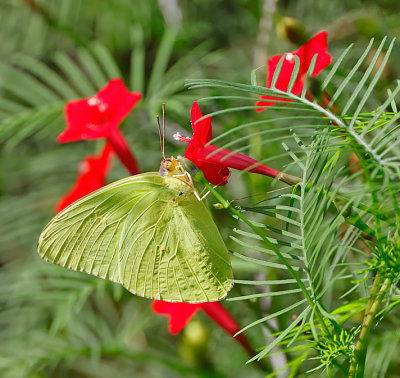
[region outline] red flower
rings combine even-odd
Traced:
[[[90,156],[85,159],[79,166],[79,173],[75,184],[69,193],[60,200],[56,207],[56,212],[58,213],[66,207],[82,197],[100,188],[105,185],[105,179],[109,169],[110,161],[110,157],[113,151],[111,147],[107,144],[106,144],[100,156],[96,157]]]
[[[184,156],[195,164],[203,173],[207,181],[215,185],[225,185],[229,176],[229,168],[243,170],[264,175],[281,180],[292,185],[294,180],[289,182],[289,177],[295,180],[294,184],[300,181],[290,176],[258,162],[250,157],[224,149],[218,147],[208,143],[212,138],[211,116],[198,121],[203,116],[196,101],[194,101],[191,111],[191,122],[193,130],[193,134],[191,138],[181,136],[178,132],[174,137],[183,142],[189,142],[188,146],[185,152]]]
[[[128,91],[121,79],[112,79],[95,95],[87,99],[68,102],[65,108],[67,127],[58,137],[58,142],[63,143],[76,141],[84,139],[94,139],[107,137],[115,128],[116,130],[121,122],[128,114],[141,97],[141,93],[132,93]]]
[[[291,92],[296,95],[299,95],[303,89],[305,78],[314,55],[318,54],[312,75],[313,78],[318,75],[320,71],[329,65],[331,61],[331,57],[327,52],[328,47],[326,42],[327,32],[323,31],[316,35],[297,50],[293,52],[286,53],[275,88],[286,92],[290,81],[293,69],[295,65],[295,56],[297,55],[300,60],[299,72]],[[276,68],[282,56],[283,55],[277,55],[270,58],[268,62],[267,88],[271,88],[272,79]],[[271,96],[263,95],[259,98],[270,101],[258,101],[255,106],[262,106],[264,107],[273,105],[277,101],[291,101],[289,100]],[[265,108],[257,108],[258,112],[265,110]]]
[[[141,98],[141,94],[136,92],[129,92],[121,79],[112,79],[95,95],[87,99],[68,102],[65,107],[65,113],[67,128],[58,136],[58,142],[63,143],[76,141],[84,139],[89,139],[106,138],[122,162],[133,175],[139,173],[136,161],[127,143],[118,129],[119,125],[132,109],[137,102]]]
[[[156,314],[165,315],[169,317],[169,322],[168,327],[171,334],[176,334],[180,332],[195,314],[203,305],[203,303],[194,304],[179,302],[168,302],[160,300],[155,300],[152,305],[152,309]]]
[[[202,309],[210,318],[220,326],[229,334],[234,337],[236,333],[241,329],[226,309],[222,306],[220,302],[209,302],[194,304],[175,302],[167,302],[159,300],[153,301],[152,309],[157,314],[169,316],[169,330],[171,334],[176,334],[181,331],[198,310]],[[243,334],[239,334],[235,338],[252,357],[255,354],[247,339]]]

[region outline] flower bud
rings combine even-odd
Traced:
[[[296,45],[301,45],[305,43],[309,38],[307,34],[303,25],[299,21],[294,18],[290,17],[284,17],[276,24],[276,30],[279,37],[283,38]]]

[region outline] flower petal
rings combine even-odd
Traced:
[[[207,302],[203,304],[202,308],[206,313],[207,315],[229,334],[235,338],[235,340],[239,342],[249,354],[251,356],[255,355],[255,352],[249,343],[247,339],[244,334],[235,335],[240,329],[239,325],[237,324],[235,320],[230,314],[222,305],[220,302]]]
[[[209,163],[210,162],[202,162],[198,161],[195,164],[203,173],[206,180],[212,184],[219,186],[223,186],[227,184],[230,173],[229,169],[221,165]]]
[[[250,172],[262,174],[274,178],[280,177],[281,172],[262,164],[251,158],[246,156],[226,149],[222,149],[216,146],[207,143],[211,138],[212,133],[210,117],[199,122],[197,126],[194,125],[196,119],[202,118],[202,114],[196,100],[192,107],[191,116],[194,132],[192,138],[185,138],[185,140],[179,135],[181,141],[188,141],[189,143],[186,149],[184,156],[197,166],[203,173],[206,179],[214,185],[222,186],[226,184],[230,174],[229,168],[241,170],[247,170]]]
[[[106,176],[110,166],[110,158],[113,151],[111,146],[106,144],[100,156],[97,157],[89,156],[80,164],[78,177],[74,186],[67,195],[64,196],[58,203],[56,207],[56,212],[59,212],[77,200],[90,193],[104,186]]]
[[[109,81],[97,94],[87,99],[68,102],[65,107],[65,115],[67,124],[67,128],[58,136],[58,142],[63,143],[87,139],[94,139],[107,137],[110,131],[118,127],[121,122],[128,114],[141,97],[140,93],[132,93],[127,90],[122,80],[117,78]]]
[[[184,157],[188,159],[200,169],[203,173],[206,180],[214,185],[221,186],[226,185],[228,181],[226,180],[229,178],[230,172],[228,168],[221,164],[216,163],[206,159],[207,152],[207,148],[201,147],[194,148],[192,143],[190,142],[185,152]]]
[[[132,174],[130,175],[135,175],[139,173],[139,169],[137,161],[130,148],[129,145],[123,136],[119,129],[115,128],[109,132],[109,134],[107,138],[107,142],[113,147],[115,153],[123,164],[128,170]]]
[[[228,169],[222,165],[211,163],[201,158],[204,154],[202,152],[206,143],[210,141],[212,137],[211,117],[208,117],[198,122],[196,121],[203,116],[196,101],[194,101],[191,111],[191,121],[193,130],[193,134],[191,138],[183,137],[178,133],[175,135],[183,142],[189,142],[184,155],[188,159],[198,167],[203,173],[207,181],[215,185],[225,185],[230,173]]]
[[[200,121],[196,121],[203,116],[198,105],[196,101],[194,101],[191,111],[191,122],[193,130],[192,143],[194,147],[204,146],[208,142],[212,139],[211,117],[208,117]]]
[[[231,168],[239,170],[246,170],[250,172],[265,175],[276,179],[281,173],[281,172],[258,162],[258,161],[247,156],[227,149],[223,149],[213,145],[209,145],[202,149],[202,153],[198,155],[197,160],[203,164],[212,164],[227,168]]]
[[[286,92],[288,87],[295,64],[295,56],[298,56],[300,60],[299,72],[291,93],[298,95],[302,91],[304,84],[304,80],[312,60],[315,54],[318,54],[312,76],[313,77],[317,76],[320,72],[323,69],[329,65],[331,61],[331,57],[327,52],[328,48],[326,39],[327,35],[327,31],[321,31],[297,50],[293,52],[287,53],[285,55],[279,76],[275,86],[278,89]],[[270,58],[268,62],[267,88],[271,87],[273,77],[278,64],[282,56],[283,55],[277,55]],[[269,101],[258,101],[255,106],[270,106],[279,101],[291,101],[289,100],[276,97],[262,95],[260,99]],[[255,109],[258,111],[262,111],[266,109]]]
[[[194,315],[201,307],[202,307],[203,303],[195,304],[176,302],[168,302],[160,300],[155,300],[152,304],[152,310],[157,314],[164,315],[169,317],[169,330],[171,334],[176,334],[180,332]]]

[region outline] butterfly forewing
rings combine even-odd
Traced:
[[[47,226],[40,236],[38,248],[39,254],[46,260],[59,265],[84,272],[115,281],[119,281],[118,255],[119,241],[126,218],[134,205],[141,197],[150,191],[159,189],[159,185],[152,182],[149,175],[142,175],[136,179],[128,178],[117,182],[90,194],[71,205],[57,215]]]
[[[86,196],[62,211],[47,226],[40,237],[38,251],[44,259],[59,265],[91,274],[120,283],[134,294],[156,299],[191,302],[215,301],[225,297],[231,286],[232,273],[226,248],[214,222],[204,204],[196,198],[191,189],[182,195],[179,191],[166,184],[166,180],[155,173],[149,173],[135,176],[116,182]]]

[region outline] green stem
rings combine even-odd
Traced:
[[[309,304],[314,310],[317,317],[323,329],[325,330],[326,334],[330,334],[329,328],[326,324],[322,315],[319,310],[314,301],[309,294],[304,284],[298,275],[295,271],[290,264],[281,253],[264,235],[253,223],[246,218],[227,201],[214,189],[214,187],[205,180],[203,182],[206,187],[223,206],[224,208],[228,210],[249,226],[267,245],[277,256],[286,267],[296,281],[298,285],[302,291]]]
[[[349,378],[362,378],[364,375],[365,363],[367,347],[367,342],[372,323],[381,302],[391,284],[391,280],[387,277],[383,282],[383,278],[378,272],[370,292],[370,297],[366,307],[365,314],[363,320],[361,332],[355,347],[352,358],[349,373]]]
[[[219,194],[211,184],[209,184],[203,177],[202,181],[205,186],[222,205],[226,209],[236,216],[250,227],[268,246],[277,256],[286,267],[296,281],[302,292],[309,304],[314,310],[314,312],[326,334],[330,335],[331,333],[318,307],[315,302],[308,293],[307,289],[302,281],[290,264],[281,253],[264,235],[264,234],[236,209],[232,206],[231,202],[226,201],[223,196]],[[335,361],[335,365],[343,371],[347,371],[339,361]]]

